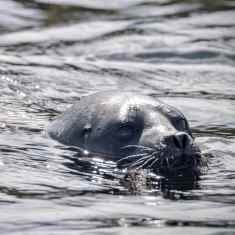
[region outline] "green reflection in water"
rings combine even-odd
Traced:
[[[44,3],[37,2],[36,0],[16,0],[21,3],[27,7],[31,7],[36,8],[42,10],[45,15],[44,26],[48,26],[63,23],[82,21],[89,21],[93,19],[102,18],[102,20],[106,16],[115,15],[120,17],[120,12],[117,10],[102,9],[102,8],[97,9],[98,4],[94,1],[94,7],[90,6],[80,6],[76,5],[76,6],[72,5],[65,0],[63,5],[58,4]],[[235,1],[223,0],[171,0],[167,1],[158,1],[147,3],[141,3],[140,5],[158,6],[159,5],[168,5],[181,3],[194,4],[198,4],[202,5],[198,11],[215,11],[228,9],[235,8]],[[187,16],[187,13],[176,14],[176,12],[175,16]],[[170,17],[166,15],[162,17]]]

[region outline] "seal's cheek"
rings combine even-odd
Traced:
[[[149,147],[153,147],[160,143],[162,136],[162,135],[158,130],[157,132],[156,128],[148,128],[143,131],[141,136],[139,140],[139,145]]]
[[[171,127],[173,126],[160,125],[159,123],[159,125],[151,127],[152,128],[145,128],[143,131],[141,136],[139,140],[139,145],[150,147],[154,147],[159,145],[162,140],[167,136],[174,135],[176,132],[175,128]]]

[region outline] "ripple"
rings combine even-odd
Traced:
[[[185,1],[163,0],[156,1],[140,0],[86,1],[64,0],[39,0],[31,1],[5,0],[0,2],[0,108],[0,198],[0,225],[2,234],[47,234],[51,233],[62,234],[171,234],[232,234],[235,227],[234,207],[235,183],[234,165],[235,157],[235,123],[234,50],[235,44],[234,3],[230,1]],[[155,97],[180,109],[187,116],[198,144],[208,160],[208,169],[197,181],[181,180],[176,181],[164,179],[149,172],[140,172],[135,183],[128,177],[127,172],[116,168],[115,163],[103,160],[96,156],[85,157],[78,154],[78,149],[62,145],[48,138],[45,131],[48,122],[78,100],[81,96],[104,90],[112,89],[134,91]]]
[[[41,3],[54,4],[69,5],[73,6],[77,6],[86,8],[91,9],[110,10],[117,10],[129,7],[129,6],[136,5],[142,2],[145,2],[145,0],[127,0],[129,1],[121,0],[116,0],[112,1],[106,0],[94,0],[96,1],[90,0],[80,0],[79,2],[75,0],[65,0],[67,1],[61,0],[37,0],[35,1]]]
[[[130,22],[121,21],[109,22],[103,21],[98,22],[80,23],[74,25],[60,26],[53,28],[43,29],[39,31],[27,30],[9,34],[2,35],[0,38],[0,45],[4,46],[9,45],[21,44],[25,44],[30,43],[28,44],[50,41],[56,42],[61,41],[74,41],[91,40],[116,31],[123,29],[128,26]]]

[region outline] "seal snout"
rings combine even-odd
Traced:
[[[175,134],[164,137],[163,141],[168,145],[174,148],[175,149],[183,151],[192,145],[193,141],[192,137],[188,134],[185,132],[176,132]]]
[[[164,147],[162,150],[163,154],[161,156],[161,165],[154,169],[158,171],[159,171],[164,175],[179,175],[190,172],[193,174],[195,173],[195,169],[197,166],[201,158],[201,155],[199,149],[197,149],[193,141],[193,139],[189,134],[185,132],[180,131],[170,135],[164,137],[162,142]]]

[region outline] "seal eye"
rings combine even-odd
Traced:
[[[88,135],[88,133],[89,135],[92,130],[91,125],[87,125],[89,124],[85,125],[82,131],[82,136],[87,137]]]
[[[119,139],[125,141],[130,140],[134,135],[134,128],[130,125],[125,125],[121,126],[118,130],[117,134]]]

